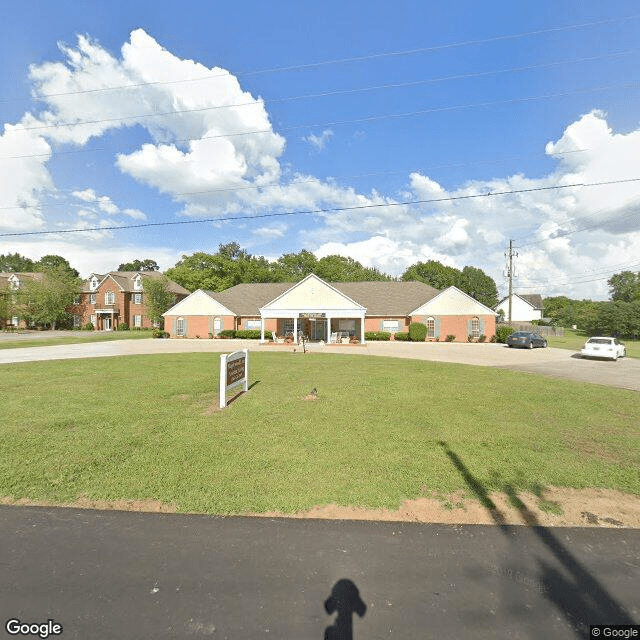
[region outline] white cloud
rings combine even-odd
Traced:
[[[326,129],[318,136],[312,133],[308,136],[302,138],[302,140],[309,143],[319,151],[323,150],[328,142],[333,136],[333,131],[330,129]]]
[[[255,236],[265,239],[274,239],[284,237],[285,234],[288,228],[286,224],[282,224],[278,225],[274,225],[262,227],[251,229],[251,233]]]

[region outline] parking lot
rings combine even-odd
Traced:
[[[370,342],[365,345],[334,345],[312,344],[307,347],[309,357],[316,353],[334,353],[407,358],[482,366],[496,367],[640,391],[640,360],[628,358],[613,361],[581,359],[575,351],[555,348],[533,349],[511,349],[501,344],[378,342]],[[209,352],[220,353],[246,348],[255,351],[291,352],[302,356],[302,347],[267,344],[261,345],[254,340],[156,340],[131,340],[9,349],[0,351],[0,364],[30,361],[161,353]],[[3,334],[0,340],[12,340],[21,339],[19,334]],[[26,339],[38,336],[51,337],[53,332],[43,332],[38,334],[25,334]],[[59,332],[68,337],[71,332]]]

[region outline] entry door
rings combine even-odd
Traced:
[[[311,340],[326,340],[326,319],[316,319],[316,321],[311,323],[312,327]]]
[[[112,330],[112,320],[110,317],[106,316],[103,319],[103,326],[104,330],[108,331]]]

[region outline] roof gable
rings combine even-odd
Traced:
[[[469,295],[454,286],[450,286],[438,294],[433,298],[413,311],[410,315],[491,315],[495,316],[496,312],[479,302]]]
[[[213,297],[214,293],[198,289],[169,309],[163,316],[178,316],[182,315],[199,316],[233,316],[237,315]]]
[[[363,306],[335,287],[329,284],[314,274],[310,274],[298,283],[293,285],[286,291],[262,307],[260,311],[293,309],[300,310],[333,309],[351,309],[364,310]]]

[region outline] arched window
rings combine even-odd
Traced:
[[[425,322],[427,329],[427,337],[430,338],[434,338],[435,336],[435,319],[432,317],[428,317]]]
[[[179,336],[185,336],[186,334],[186,323],[184,318],[179,316],[176,320],[176,335]]]
[[[480,335],[480,322],[478,317],[473,317],[471,322],[472,334],[473,338],[478,338]]]
[[[111,304],[115,304],[115,294],[112,290],[108,290],[105,294],[105,304],[109,305]]]

